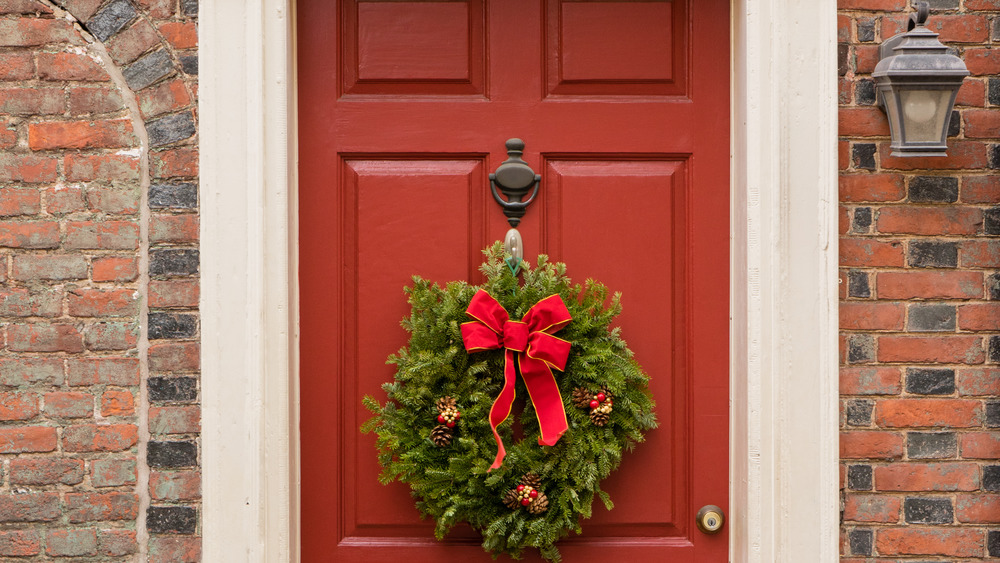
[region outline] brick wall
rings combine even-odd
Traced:
[[[947,158],[890,158],[887,121],[874,102],[873,72],[880,42],[903,30],[913,3],[906,0],[839,0],[840,82],[841,382],[842,536],[843,561],[968,561],[1000,556],[1000,309],[1000,177],[1000,75],[1000,0],[932,0],[929,28],[941,34],[940,40],[959,51],[973,75],[965,80],[952,118]]]
[[[197,83],[196,0],[0,0],[0,560],[36,561],[57,557],[85,558],[89,561],[196,561],[200,559],[198,436],[198,252],[196,107]]]

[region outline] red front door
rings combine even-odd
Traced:
[[[458,530],[443,543],[433,540],[431,523],[420,520],[405,484],[379,485],[373,437],[357,430],[369,414],[360,407],[363,394],[384,397],[379,386],[394,376],[384,359],[407,342],[399,323],[409,310],[401,290],[415,273],[435,281],[480,280],[481,249],[503,236],[509,226],[488,191],[488,175],[506,158],[503,141],[516,136],[526,141],[525,159],[542,176],[541,191],[520,226],[529,261],[540,252],[567,263],[570,276],[579,281],[594,277],[623,294],[622,334],[650,376],[660,424],[605,483],[617,507],[609,513],[597,505],[582,534],[559,543],[565,561],[722,562],[728,558],[728,527],[714,537],[699,532],[693,519],[700,506],[728,504],[729,5],[727,0],[632,1],[478,0],[428,2],[301,0],[297,6],[300,178],[299,209],[300,233],[302,536],[303,560],[373,562],[490,561],[471,531]]]

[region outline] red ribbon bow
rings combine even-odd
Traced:
[[[461,327],[464,345],[469,352],[505,348],[505,384],[491,408],[489,419],[498,447],[498,452],[491,469],[500,467],[506,452],[496,428],[509,416],[515,396],[516,365],[519,369],[536,412],[541,431],[540,445],[554,446],[569,427],[561,395],[550,368],[564,370],[571,343],[552,335],[573,320],[559,295],[553,295],[540,301],[530,308],[521,321],[511,321],[508,314],[498,302],[484,290],[479,290],[472,299],[466,313],[477,320],[463,323]]]

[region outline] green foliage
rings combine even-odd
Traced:
[[[368,396],[363,403],[375,415],[362,426],[362,432],[376,432],[382,483],[398,480],[410,484],[419,511],[437,520],[435,534],[440,540],[454,524],[465,521],[482,533],[484,549],[494,554],[507,553],[517,558],[525,547],[536,547],[546,560],[561,560],[554,543],[572,532],[581,533],[581,518],[590,518],[595,495],[609,511],[613,506],[609,496],[599,485],[618,466],[625,451],[630,451],[656,423],[647,378],[616,330],[609,325],[620,311],[619,294],[609,297],[607,288],[594,280],[572,285],[563,263],[551,263],[541,254],[536,268],[522,262],[523,285],[507,268],[500,242],[485,251],[486,261],[481,268],[488,280],[481,288],[497,299],[515,321],[542,298],[559,293],[574,319],[556,335],[573,343],[565,372],[555,371],[570,427],[555,446],[538,446],[539,427],[530,400],[516,420],[524,439],[513,439],[514,414],[498,428],[508,452],[501,468],[488,472],[497,449],[488,421],[489,410],[503,383],[504,351],[465,352],[459,325],[470,320],[464,311],[479,288],[459,280],[442,287],[414,276],[414,287],[405,289],[413,311],[401,324],[411,335],[409,345],[387,360],[398,368],[394,381],[382,385],[389,399],[384,405]],[[502,497],[528,472],[539,475],[550,508],[538,516],[505,507]],[[569,399],[575,387],[591,389],[607,388],[615,399],[610,419],[604,427],[593,425],[585,409],[576,408]],[[445,395],[456,398],[461,415],[452,444],[439,449],[429,438],[437,415],[435,401]],[[518,377],[517,397],[528,397]]]

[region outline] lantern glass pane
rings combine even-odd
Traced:
[[[903,88],[899,93],[903,117],[903,129],[905,137],[904,142],[941,142],[943,137],[945,121],[948,117],[948,104],[952,92],[947,89],[907,89]]]

